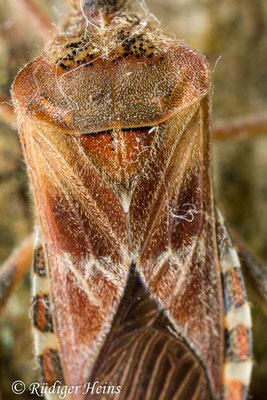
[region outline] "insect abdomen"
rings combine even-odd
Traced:
[[[248,391],[252,368],[252,333],[251,329],[252,325],[251,319],[250,308],[248,302],[246,290],[242,274],[239,258],[222,216],[217,209],[217,233],[218,245],[222,275],[222,279],[224,295],[225,319],[225,355],[224,378],[224,400],[243,400],[247,399]]]
[[[41,243],[37,239],[37,243],[35,246],[33,266],[33,331],[35,346],[35,351],[37,358],[38,365],[40,369],[42,385],[52,386],[56,382],[63,385],[64,381],[64,378],[59,353],[58,339],[54,331],[50,294],[48,274],[45,263],[44,254]],[[46,394],[47,400],[52,400],[58,398],[54,395]]]

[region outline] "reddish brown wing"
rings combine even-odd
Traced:
[[[104,336],[108,331],[115,311],[123,292],[128,274],[130,262],[123,256],[126,237],[126,227],[122,209],[115,195],[110,191],[89,162],[75,137],[67,136],[55,128],[51,129],[43,124],[34,124],[24,121],[21,127],[21,133],[29,172],[33,185],[33,191],[42,233],[42,239],[51,285],[55,330],[59,338],[60,350],[66,384],[82,384],[86,379],[97,355]]]
[[[177,332],[181,334],[206,366],[213,394],[218,398],[222,385],[223,347],[223,311],[221,281],[216,244],[210,164],[209,105],[207,96],[198,103],[179,113],[164,124],[168,125],[168,139],[155,147],[155,158],[149,163],[137,182],[132,200],[130,213],[136,239],[140,241],[140,252],[137,267],[142,277],[173,323]]]

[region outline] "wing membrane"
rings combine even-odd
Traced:
[[[210,392],[204,369],[195,355],[175,332],[174,328],[140,278],[133,265],[132,269],[124,295],[118,310],[114,318],[110,332],[95,364],[92,375],[88,381],[93,382],[99,382],[99,386],[107,386],[101,397],[105,399],[136,400],[205,400],[210,400]],[[93,399],[95,394],[89,391],[85,400]]]

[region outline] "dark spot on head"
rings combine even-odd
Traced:
[[[130,48],[130,45],[125,42],[123,42],[122,45],[123,48]]]
[[[76,49],[80,47],[81,42],[80,41],[76,43],[73,42],[71,44],[70,42],[67,46],[66,44],[66,48],[76,48]]]
[[[71,67],[68,65],[66,65],[62,63],[60,63],[59,65],[63,70],[67,70]]]

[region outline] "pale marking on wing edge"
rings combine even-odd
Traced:
[[[224,374],[224,379],[226,384],[231,381],[234,380],[240,381],[242,383],[246,386],[248,386],[249,385],[252,371],[253,364],[252,360],[248,360],[250,361],[245,361],[237,363],[231,362],[225,363]]]
[[[86,283],[83,277],[74,267],[69,254],[65,252],[64,257],[64,258],[66,265],[66,266],[73,274],[77,281],[77,283],[82,284],[78,286],[80,290],[81,289],[85,292],[88,297],[88,299],[94,306],[98,307],[98,308],[102,306],[102,302],[100,301],[99,297],[95,296]]]
[[[248,303],[246,302],[244,305],[238,308],[233,308],[228,311],[225,316],[225,324],[228,330],[230,330],[238,326],[239,325],[243,325],[247,328],[251,328],[252,326],[252,322],[250,308]]]
[[[41,356],[45,350],[49,349],[58,350],[59,346],[59,344],[58,339],[56,334],[49,332],[41,332],[37,329],[33,327],[33,331],[35,346],[35,350],[36,356]]]
[[[33,275],[32,284],[32,289],[33,295],[44,294],[49,294],[50,292],[50,288],[49,279],[46,278],[48,277],[40,277],[36,274]]]
[[[113,284],[116,283],[119,285],[121,281],[127,279],[128,274],[128,270],[126,266],[131,264],[131,260],[123,260],[124,262],[120,264],[115,264],[110,257],[103,257],[98,261],[91,260],[85,263],[85,265],[87,273],[84,279],[88,281],[93,273],[92,271],[93,267],[97,269],[102,273],[104,277],[108,278],[108,281],[112,282]],[[114,268],[114,265],[116,265],[116,268]]]
[[[222,266],[222,271],[224,274],[231,270],[235,268],[241,268],[241,266],[239,258],[237,252],[235,248],[229,248],[227,253],[223,254],[222,255],[220,260],[221,268]]]

